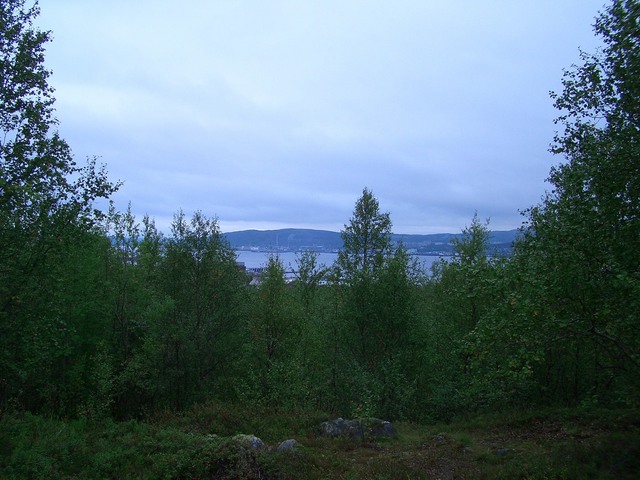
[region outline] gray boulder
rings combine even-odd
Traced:
[[[295,452],[296,448],[299,444],[295,439],[289,439],[280,443],[276,449],[279,452]]]
[[[254,450],[261,450],[267,448],[263,441],[259,438],[253,435],[237,434],[231,438],[232,441],[240,445],[248,448]]]
[[[324,422],[319,426],[320,436],[335,438],[339,437],[346,438],[358,438],[369,441],[385,438],[392,438],[396,436],[395,428],[391,422],[386,421],[375,418],[367,418],[348,420],[338,418],[334,420]]]
[[[397,433],[394,426],[391,422],[378,419],[372,418],[369,423],[367,427],[369,430],[369,435],[373,435],[372,436],[377,439],[388,438],[395,438],[397,435]]]
[[[340,418],[330,421],[326,421],[320,424],[320,435],[327,437],[337,437],[345,435],[348,427],[344,419]]]

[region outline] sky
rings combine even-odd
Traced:
[[[593,30],[594,17],[604,8],[605,0],[181,0],[40,0],[39,28],[53,31],[44,62],[51,71],[60,134],[69,142],[78,163],[95,156],[106,165],[111,179],[125,182],[113,199],[118,210],[130,206],[140,221],[145,213],[154,218],[159,229],[167,232],[174,214],[181,208],[188,217],[198,210],[210,217],[217,217],[222,232],[250,229],[311,228],[339,231],[348,223],[365,186],[374,193],[382,212],[390,212],[394,234],[457,233],[470,223],[475,211],[494,231],[518,228],[524,220],[521,211],[539,203],[550,186],[546,181],[551,166],[564,160],[547,152],[557,127],[550,91],[560,91],[563,70],[579,62],[579,49],[593,53],[600,43]]]

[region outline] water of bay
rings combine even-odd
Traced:
[[[236,253],[238,262],[244,263],[246,268],[257,268],[266,266],[270,256],[275,254],[267,252],[262,252],[239,250]],[[279,252],[278,256],[287,271],[297,271],[297,259],[300,254],[293,252]],[[425,273],[430,273],[432,264],[444,257],[437,256],[417,255],[415,257]],[[330,266],[337,260],[337,253],[324,253],[318,253],[317,261],[318,265]]]

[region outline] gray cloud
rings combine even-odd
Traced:
[[[456,232],[468,224],[475,210],[496,229],[516,228],[522,221],[519,211],[539,201],[545,190],[544,180],[554,160],[547,151],[554,129],[549,90],[559,90],[562,70],[578,60],[578,46],[591,51],[597,45],[590,26],[602,0],[515,2],[500,0],[442,2],[404,1],[395,2],[195,1],[127,1],[68,0],[43,2],[40,24],[54,33],[54,42],[48,46],[47,63],[53,70],[60,130],[78,157],[99,155],[113,176],[127,182],[114,199],[121,209],[131,200],[134,212],[153,216],[164,230],[178,208],[217,216],[223,229],[299,227],[340,229],[347,221],[364,186],[371,188],[385,211],[390,211],[396,233]]]

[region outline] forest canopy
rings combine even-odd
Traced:
[[[640,2],[616,0],[596,19],[595,32],[605,43],[602,51],[581,54],[580,63],[565,72],[562,91],[552,94],[559,128],[551,149],[562,159],[550,172],[551,192],[526,211],[522,234],[509,258],[490,255],[487,223],[474,216],[454,246],[454,255],[424,273],[404,248],[391,245],[392,220],[372,191],[365,187],[342,231],[343,247],[334,266],[322,268],[312,252],[300,253],[295,283],[285,283],[285,269],[277,255],[269,260],[262,283],[253,287],[220,230],[217,218],[197,211],[190,217],[178,209],[167,234],[158,231],[152,218],[137,219],[130,209],[99,211],[96,200],[109,198],[119,187],[92,158],[80,167],[58,132],[44,48],[52,35],[33,26],[39,9],[21,0],[6,0],[0,5],[0,98],[0,415],[20,410],[69,418],[140,418],[162,410],[178,412],[198,403],[212,400],[286,410],[305,408],[345,416],[368,416],[429,422],[492,409],[556,406],[638,407],[640,348],[638,313],[640,309],[640,116]]]

